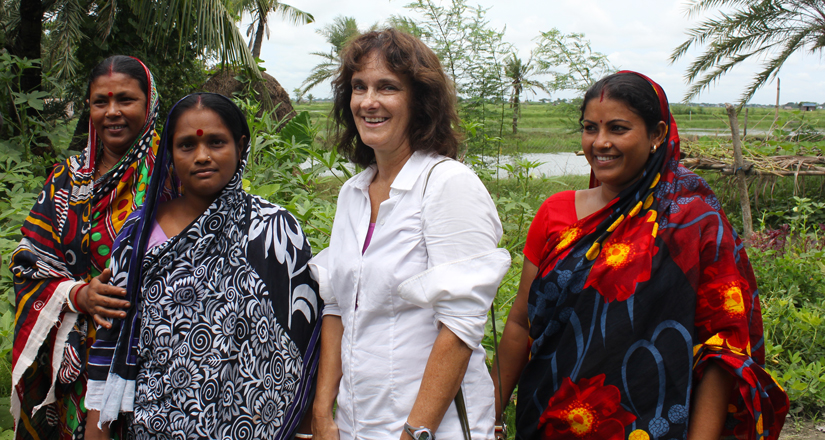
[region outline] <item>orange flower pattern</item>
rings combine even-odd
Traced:
[[[624,435],[625,427],[631,424],[637,417],[620,407],[621,393],[617,387],[610,385],[604,386],[605,374],[588,379],[582,379],[575,385],[569,378],[565,378],[561,386],[551,399],[539,420],[539,427],[545,439],[621,440]]]

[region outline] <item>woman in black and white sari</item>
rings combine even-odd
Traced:
[[[169,114],[145,206],[131,217],[118,238],[112,258],[113,284],[124,288],[130,305],[125,319],[113,322],[111,328],[101,329],[90,356],[90,377],[87,407],[98,410],[102,429],[122,412],[131,414],[131,430],[137,438],[245,438],[288,439],[296,433],[315,389],[321,302],[306,264],[312,255],[308,242],[295,218],[282,208],[242,191],[242,176],[248,153],[249,129],[241,111],[228,98],[212,94],[194,94],[179,101]],[[171,185],[166,184],[167,174],[172,176]]]

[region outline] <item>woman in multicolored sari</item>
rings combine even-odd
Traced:
[[[516,439],[570,438],[647,440],[652,439],[777,439],[789,406],[786,394],[764,368],[764,344],[761,315],[754,275],[742,243],[728,221],[708,183],[679,164],[679,136],[663,89],[643,75],[625,71],[606,77],[587,90],[581,109],[582,147],[592,168],[591,189],[561,192],[549,198],[539,210],[528,233],[524,265],[519,292],[508,319],[500,347],[502,395],[506,402],[517,382]]]
[[[58,439],[83,438],[86,410],[83,403],[87,376],[87,350],[95,339],[94,321],[101,323],[107,318],[121,316],[126,302],[116,298],[123,291],[104,285],[111,273],[107,269],[114,239],[129,215],[142,204],[157,150],[155,129],[158,107],[158,96],[152,75],[143,63],[132,57],[112,56],[92,70],[89,81],[88,98],[90,113],[88,143],[82,153],[56,165],[22,229],[24,237],[13,255],[10,267],[15,280],[16,308],[11,403],[17,438]]]
[[[155,170],[144,206],[130,217],[114,245],[112,268],[114,285],[125,289],[130,303],[126,318],[113,320],[111,328],[98,328],[98,338],[91,351],[87,400],[90,421],[99,419],[102,430],[122,412],[131,414],[130,431],[136,439],[293,439],[312,398],[317,361],[321,303],[307,265],[312,252],[299,224],[287,210],[244,192],[242,179],[249,152],[250,131],[243,113],[230,99],[216,94],[191,94],[173,106],[164,129]],[[171,166],[174,170],[171,186],[166,181]],[[89,425],[89,434],[106,434]],[[170,197],[165,192],[167,187],[174,188]]]

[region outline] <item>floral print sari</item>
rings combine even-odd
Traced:
[[[668,129],[667,141],[651,156],[642,177],[599,211],[548,237],[537,277],[531,286],[528,302],[531,341],[530,358],[520,380],[517,407],[517,439],[686,439],[692,388],[700,380],[709,361],[715,362],[736,378],[722,438],[755,439],[777,439],[789,406],[786,394],[765,369],[762,322],[756,282],[742,242],[731,227],[715,195],[703,179],[680,165],[679,135],[662,88],[643,75],[656,91]]]

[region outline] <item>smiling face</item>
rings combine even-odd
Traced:
[[[592,99],[587,103],[582,119],[582,148],[596,178],[605,186],[617,193],[626,188],[641,177],[645,165],[653,150],[654,145],[658,146],[663,142],[666,131],[666,124],[660,121],[653,132],[649,132],[643,119],[623,102],[606,96],[604,98]]]
[[[183,187],[185,197],[194,197],[211,203],[229,182],[236,171],[240,157],[240,147],[246,138],[242,137],[239,144],[234,141],[231,131],[217,113],[207,108],[196,107],[185,111],[178,119],[173,133],[172,148],[174,167]]]
[[[354,73],[351,80],[352,92],[350,106],[361,141],[374,150],[377,158],[393,154],[409,154],[408,128],[410,121],[410,113],[412,84],[408,78],[390,71],[381,57],[373,53],[366,55],[368,61],[363,65],[363,69]]]
[[[124,154],[141,133],[147,117],[147,97],[143,92],[137,80],[125,74],[115,72],[110,74],[98,76],[90,85],[90,96],[88,102],[90,106],[90,119],[103,145],[113,153],[120,156]]]

